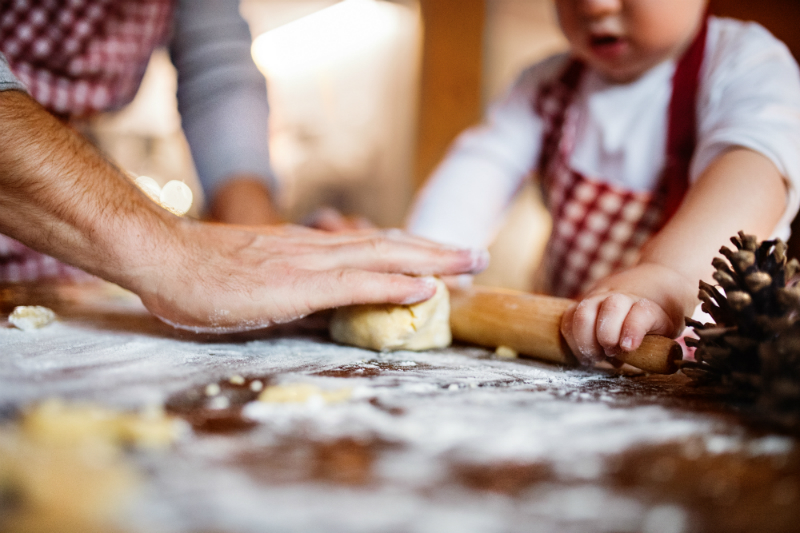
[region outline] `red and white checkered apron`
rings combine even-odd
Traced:
[[[18,79],[26,86],[33,98],[54,114],[65,119],[90,116],[95,113],[118,108],[130,102],[138,89],[153,50],[166,41],[171,28],[174,0],[3,0],[0,4],[0,48]],[[34,251],[7,237],[0,235],[0,281],[15,282],[54,277],[69,278],[88,276],[80,271]]]
[[[571,60],[559,78],[541,88],[534,100],[535,109],[545,122],[542,152],[538,168],[544,200],[553,218],[553,230],[546,247],[539,278],[543,284],[542,291],[558,296],[574,297],[587,290],[596,280],[636,263],[641,248],[650,237],[661,228],[677,209],[688,187],[688,172],[695,145],[696,127],[696,98],[708,24],[704,24],[694,42],[678,62],[673,80],[673,90],[669,110],[669,125],[667,145],[667,163],[655,191],[640,192],[627,190],[602,180],[590,178],[570,169],[569,162],[575,143],[578,110],[572,104],[585,69],[584,64],[576,59]]]

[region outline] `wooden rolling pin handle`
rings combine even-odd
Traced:
[[[639,348],[630,352],[621,352],[616,358],[635,367],[648,372],[662,374],[673,374],[678,370],[677,362],[683,358],[683,352],[681,346],[675,340],[659,335],[646,335]]]
[[[465,291],[451,291],[451,329],[455,339],[493,348],[502,345],[507,346],[521,354],[565,365],[574,365],[578,363],[560,333],[561,316],[574,301],[567,299],[538,295],[503,289],[495,289],[477,286]],[[648,334],[638,349],[618,355],[617,359],[651,373],[670,374],[677,370],[676,362],[682,358],[682,349],[678,343],[665,337]]]

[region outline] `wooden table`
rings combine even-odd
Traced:
[[[422,353],[402,352],[383,354],[332,344],[312,323],[239,337],[199,337],[172,330],[147,314],[135,297],[100,284],[79,286],[8,286],[0,289],[3,314],[20,304],[44,304],[59,313],[59,322],[32,333],[0,327],[0,410],[9,425],[24,407],[52,396],[129,410],[160,402],[194,427],[169,450],[129,453],[146,482],[127,511],[116,519],[122,531],[251,532],[275,531],[374,532],[700,532],[797,531],[800,526],[800,455],[795,439],[757,428],[733,407],[722,405],[713,394],[687,386],[685,377],[618,376],[598,371],[568,370],[532,361],[500,359],[482,349],[462,346]],[[333,391],[349,390],[346,402],[258,403],[248,385],[257,378],[267,385],[302,383]],[[217,382],[230,406],[213,409],[203,390]],[[230,376],[244,376],[244,384],[231,384]]]

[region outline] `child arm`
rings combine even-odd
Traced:
[[[646,333],[677,336],[684,326],[684,316],[691,314],[697,303],[697,282],[702,278],[709,280],[712,271],[710,264],[720,247],[740,229],[764,239],[770,236],[786,208],[787,189],[779,170],[769,158],[751,149],[734,147],[720,154],[705,170],[689,190],[680,208],[664,228],[644,246],[639,262],[635,266],[600,280],[584,295],[583,299],[566,312],[562,321],[562,332],[573,353],[585,363],[595,362],[622,352],[637,349]]]

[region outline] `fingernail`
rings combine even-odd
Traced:
[[[621,349],[618,347],[613,347],[605,349],[604,348],[604,352],[607,357],[614,357],[620,353]]]
[[[403,305],[411,305],[429,299],[435,291],[436,287],[436,283],[434,279],[430,277],[420,278],[417,282],[420,287],[420,289],[403,301]]]
[[[633,341],[632,337],[624,337],[620,342],[620,347],[625,351],[629,351],[633,349]]]
[[[490,257],[489,252],[485,249],[472,249],[470,252],[471,262],[470,271],[474,273],[480,272],[486,269],[489,263]]]

